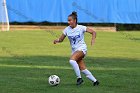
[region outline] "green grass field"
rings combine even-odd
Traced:
[[[90,34],[85,34],[85,39],[88,46],[88,53],[85,59],[85,64],[86,62],[87,67],[96,77],[100,81],[100,85],[96,87],[93,87],[91,82],[84,76],[82,75],[84,80],[84,84],[78,87],[75,85],[76,79],[74,72],[71,67],[68,61],[71,53],[70,46],[67,38],[63,43],[57,45],[53,45],[53,40],[57,38],[48,31],[12,31],[10,32],[0,32],[0,93],[140,93],[140,32],[136,31],[130,32],[97,32],[97,37],[95,46],[93,47],[90,46],[90,38],[91,40]],[[48,83],[48,77],[54,73],[60,77],[61,81],[60,85],[55,87],[51,87]],[[55,34],[59,35],[62,33],[56,30]]]

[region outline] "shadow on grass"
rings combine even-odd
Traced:
[[[25,57],[19,56],[15,56],[17,57],[0,57],[0,64],[1,68],[3,66],[8,67],[31,68],[36,68],[57,69],[71,69],[71,65],[70,67],[68,60],[69,62],[69,57],[55,56],[27,56],[29,57],[23,56]],[[87,66],[88,67],[91,69],[97,70],[101,70],[108,69],[108,70],[112,68],[112,70],[116,68],[116,70],[127,68],[129,69],[130,68],[134,69],[139,68],[140,64],[140,60],[136,59],[126,58],[115,58],[99,57],[94,57],[96,58],[91,57],[87,57],[84,59]]]
[[[2,93],[20,93],[24,91],[24,93],[42,93],[46,92],[49,93],[53,93],[57,91],[60,93],[72,93],[71,90],[78,91],[80,91],[79,90],[75,84],[75,75],[71,67],[68,62],[69,58],[70,57],[50,56],[30,56],[28,57],[0,57],[0,82],[1,86],[0,87],[1,91],[5,91]],[[85,60],[87,66],[91,71],[93,70],[95,76],[101,81],[100,90],[102,92],[98,92],[96,93],[101,93],[105,91],[110,90],[110,85],[112,91],[118,90],[118,88],[122,87],[122,88],[119,92],[125,89],[130,89],[134,90],[135,89],[136,91],[140,88],[136,86],[135,87],[136,83],[135,81],[139,80],[139,70],[140,60],[133,59],[127,58],[110,58],[96,57],[94,58],[90,57],[86,57]],[[48,77],[53,74],[55,74],[60,77],[61,81],[60,85],[56,87],[51,87],[48,83]],[[85,84],[84,84],[80,87],[79,87],[82,92],[79,93],[84,93],[89,90],[89,88],[93,91],[99,91],[99,89],[93,88],[92,84],[88,80],[83,77]],[[89,92],[87,93],[91,93],[93,92]],[[134,86],[129,86],[132,85]],[[77,92],[72,92],[75,93]]]
[[[140,41],[140,38],[133,38],[133,40]]]

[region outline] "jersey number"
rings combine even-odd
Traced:
[[[77,36],[71,36],[71,38],[73,42],[73,44],[75,44],[77,39],[80,38],[80,35],[75,35]]]

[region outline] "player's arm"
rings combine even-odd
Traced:
[[[63,40],[64,40],[66,36],[63,34],[62,34],[59,39],[54,40],[53,44],[54,43],[55,44],[63,42]]]
[[[89,28],[87,28],[86,31],[87,32],[91,34],[92,36],[91,45],[94,45],[96,36],[96,32],[93,30]]]

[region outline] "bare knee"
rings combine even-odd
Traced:
[[[75,60],[77,63],[79,60],[79,58],[77,56],[73,55],[70,57],[70,60]]]
[[[87,68],[84,66],[79,66],[80,70],[85,70]]]
[[[80,51],[76,51],[70,58],[70,60],[74,60],[78,62],[80,60],[84,57],[84,54]]]
[[[70,60],[73,60],[77,62],[78,61],[75,57],[71,57]]]

